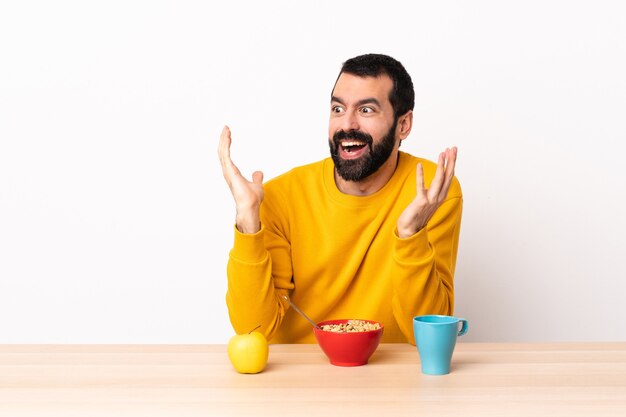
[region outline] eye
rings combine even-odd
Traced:
[[[344,109],[340,106],[332,106],[331,108],[331,112],[336,113],[343,113],[344,111]]]
[[[361,112],[367,114],[374,113],[374,109],[370,107],[362,107],[361,110]]]

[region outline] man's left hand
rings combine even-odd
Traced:
[[[408,238],[424,228],[436,210],[446,198],[448,191],[453,179],[457,153],[457,148],[453,147],[447,149],[439,155],[437,167],[435,175],[428,189],[425,189],[424,182],[423,167],[419,162],[416,169],[416,183],[417,193],[414,199],[401,214],[398,220],[397,225],[398,236],[401,238]]]

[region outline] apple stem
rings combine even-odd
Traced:
[[[250,334],[254,331],[260,328],[261,326],[262,325],[258,325],[257,327],[251,330],[248,334]]]

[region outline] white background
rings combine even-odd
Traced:
[[[626,6],[620,1],[456,1],[358,1],[300,2],[271,0],[258,2],[153,1],[149,2],[2,2],[0,8],[0,343],[225,343],[232,334],[225,305],[227,255],[233,240],[234,207],[216,158],[217,141],[224,123],[233,130],[233,158],[247,175],[260,168],[268,179],[292,167],[327,157],[329,94],[343,60],[359,54],[378,51],[398,58],[412,75],[417,94],[414,129],[402,150],[432,159],[446,146],[459,146],[458,176],[464,190],[465,206],[456,278],[456,314],[471,320],[466,341],[626,341],[626,275],[624,271],[626,177],[622,165],[626,139]]]

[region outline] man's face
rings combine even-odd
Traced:
[[[338,175],[347,181],[361,181],[377,171],[397,148],[396,131],[397,121],[391,104],[389,100],[389,94],[393,86],[393,82],[389,76],[384,75],[377,77],[361,77],[342,72],[334,88],[331,100],[331,113],[329,127],[329,147]]]

